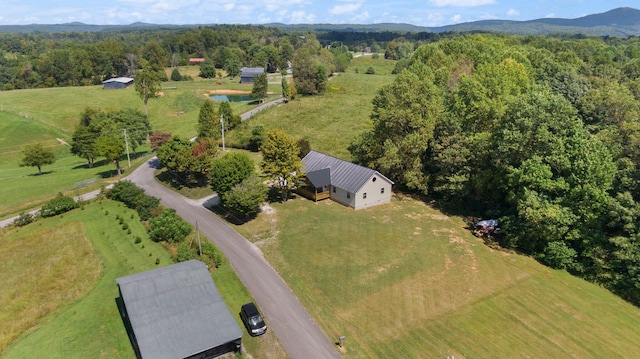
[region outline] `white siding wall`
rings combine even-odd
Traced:
[[[390,201],[392,185],[385,179],[377,175],[372,176],[358,192],[355,197],[355,209],[360,209],[383,203]],[[366,192],[366,199],[365,197]]]
[[[350,198],[346,197],[348,196],[348,192],[340,188],[334,187],[336,186],[331,186],[330,198],[335,201],[342,204],[350,207],[354,207],[355,203],[355,194],[350,192],[349,196]]]

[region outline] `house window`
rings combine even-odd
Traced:
[[[373,177],[372,180],[372,182],[375,182],[377,178],[375,177]]]
[[[350,198],[350,194],[351,193],[347,192],[347,198]]]
[[[383,194],[384,194],[385,190],[384,186],[383,188],[382,186],[380,193]]]
[[[331,186],[333,187],[333,193],[336,193],[336,187],[335,186]]]
[[[363,199],[366,199],[367,197],[367,193],[365,193],[367,192],[363,193]]]

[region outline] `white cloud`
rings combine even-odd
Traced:
[[[312,14],[307,14],[306,12],[302,11],[292,11],[290,17],[290,22],[288,23],[295,24],[309,24],[314,23],[316,17]]]
[[[455,15],[450,18],[450,21],[453,23],[460,23],[462,18],[463,17],[459,14],[457,14]]]
[[[357,11],[362,5],[362,3],[358,1],[359,2],[347,2],[342,4],[338,4],[334,6],[329,11],[331,14],[336,15],[341,15],[353,13]]]
[[[551,13],[547,14],[546,13],[545,18],[555,18],[555,14]]]
[[[438,7],[445,7],[449,6],[458,7],[472,7],[493,4],[497,1],[493,0],[430,0],[431,3]]]
[[[366,23],[370,16],[368,11],[364,11],[354,16],[350,19],[352,23]]]
[[[512,8],[510,8],[509,10],[508,8],[507,15],[509,17],[516,17],[520,15],[520,13],[516,10]]]

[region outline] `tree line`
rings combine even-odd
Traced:
[[[200,65],[201,77],[210,78],[217,76],[222,69],[231,77],[238,76],[242,66],[262,67],[269,72],[277,72],[288,68],[298,50],[305,48],[323,65],[327,76],[336,71],[343,71],[351,57],[344,54],[349,48],[333,48],[329,50],[322,46],[313,33],[287,31],[259,26],[239,25],[218,25],[214,26],[203,26],[187,29],[141,30],[67,33],[0,33],[0,89],[4,90],[72,86],[96,85],[107,79],[120,76],[134,77],[143,60],[152,68],[160,71],[162,81],[169,80],[162,69],[189,64],[189,58],[203,58],[207,61]]]
[[[640,39],[568,39],[477,34],[456,37],[421,46],[407,61],[399,62],[398,75],[394,82],[379,89],[373,101],[372,128],[353,141],[349,149],[357,162],[377,169],[395,181],[401,189],[433,198],[444,208],[471,216],[500,219],[503,234],[496,239],[501,246],[523,252],[554,268],[562,268],[608,288],[636,305],[640,304],[640,125]]]

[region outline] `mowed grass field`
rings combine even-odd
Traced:
[[[257,219],[236,228],[258,245],[332,340],[345,335],[343,355],[348,358],[568,358],[640,357],[640,310],[599,287],[560,271],[552,270],[525,256],[493,250],[471,234],[461,218],[447,216],[419,201],[403,196],[395,196],[391,203],[368,209],[356,211],[327,200],[316,203],[299,197],[284,204],[272,204],[274,210],[260,214]]]
[[[17,229],[5,229],[0,240],[0,285],[3,289],[0,293],[3,309],[0,313],[0,358],[136,358],[119,315],[115,300],[119,296],[115,278],[171,264],[172,260],[165,247],[150,240],[135,211],[126,208],[121,203],[103,200],[54,218],[42,219],[31,225]],[[216,286],[230,308],[237,308],[252,299],[231,267],[224,260],[222,265],[212,273]],[[243,344],[249,354],[262,358],[283,358],[287,356],[274,334],[270,333],[258,338],[250,338],[244,329]],[[122,217],[132,232],[125,231],[116,216]],[[244,328],[238,316],[232,311],[239,325]],[[136,243],[136,237],[140,237],[140,243]]]

